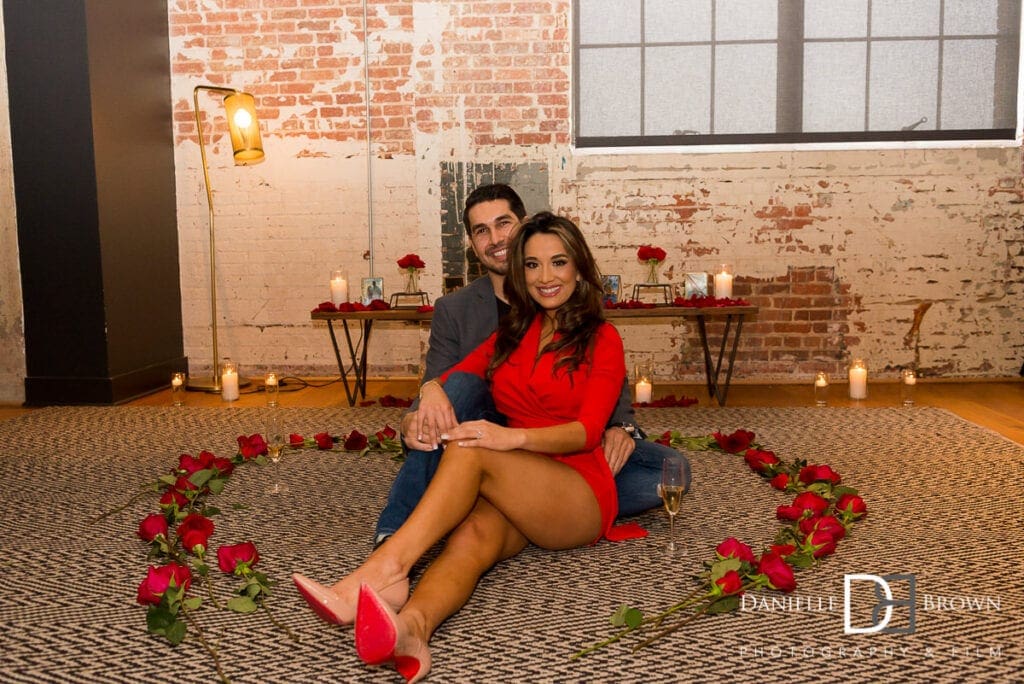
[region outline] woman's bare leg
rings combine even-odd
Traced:
[[[601,532],[601,511],[592,491],[582,476],[568,466],[545,456],[523,451],[500,451],[448,444],[439,467],[419,504],[402,527],[355,571],[333,587],[339,595],[351,595],[354,601],[360,583],[365,582],[374,587],[386,587],[405,578],[413,565],[430,547],[463,522],[481,498],[490,503],[528,540],[544,548],[570,548],[591,542]]]
[[[518,554],[529,542],[496,508],[484,500],[479,500],[473,511],[450,535],[443,550],[424,573],[417,584],[415,592],[398,616],[409,628],[426,642],[443,621],[460,609],[471,596],[480,577],[498,562]]]

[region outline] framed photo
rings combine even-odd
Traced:
[[[449,294],[458,290],[465,286],[465,279],[461,276],[446,276],[444,279],[444,294]]]
[[[368,305],[374,300],[379,299],[383,299],[383,277],[367,277],[362,279],[361,286],[361,300],[364,305]]]
[[[603,299],[606,304],[615,304],[619,302],[621,292],[620,287],[621,280],[619,275],[602,275],[602,279],[604,291]]]
[[[708,275],[705,273],[686,273],[684,276],[684,297],[688,299],[695,296],[704,297],[708,297]]]

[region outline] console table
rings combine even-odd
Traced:
[[[715,399],[721,407],[725,405],[731,380],[736,352],[745,318],[758,312],[757,306],[699,307],[658,306],[653,308],[623,309],[606,309],[606,317],[613,322],[650,319],[696,319],[703,353],[707,389],[710,397]],[[349,404],[353,407],[359,398],[366,396],[367,355],[374,322],[380,321],[416,323],[432,321],[432,312],[419,312],[414,309],[390,309],[379,311],[344,312],[312,312],[311,320],[326,322]],[[725,326],[717,348],[717,354],[713,354],[708,336],[706,323],[707,319],[725,319]],[[334,326],[335,321],[342,323],[354,381],[350,386],[346,365]],[[350,324],[357,327],[358,337],[354,342]],[[723,363],[725,375],[722,380]]]

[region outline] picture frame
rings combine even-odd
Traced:
[[[617,274],[611,274],[607,275],[602,275],[603,292],[603,300],[605,304],[616,304],[620,301],[621,293],[621,277]]]
[[[383,277],[363,277],[361,283],[361,301],[363,305],[368,306],[374,300],[378,299],[383,300]]]
[[[684,274],[684,296],[687,300],[694,296],[701,297],[708,297],[708,292],[709,284],[708,273],[688,273]]]

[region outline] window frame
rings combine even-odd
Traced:
[[[580,0],[572,0],[572,74],[573,78],[572,95],[573,108],[572,145],[579,153],[637,153],[670,151],[701,152],[872,149],[886,149],[996,147],[1016,147],[1024,144],[1024,23],[1024,2],[1018,2],[1016,10],[1018,20],[1016,122],[1014,128],[875,131],[703,134],[671,135],[581,136],[579,132],[581,105],[580,75],[581,51],[580,30]],[[802,94],[802,64],[797,67],[795,84],[783,85],[791,96],[794,91]],[[780,13],[792,16],[799,3],[780,0]],[[907,39],[907,37],[869,36],[862,38],[866,43]],[[828,39],[804,39],[800,22],[799,36],[788,36],[789,40],[804,42],[832,42]],[[722,45],[755,41],[713,40],[711,44]],[[641,70],[644,70],[643,53],[648,46],[641,37]],[[784,17],[780,17],[780,33],[775,42],[781,42]],[[643,88],[641,89],[640,116],[644,116]],[[587,47],[626,47],[620,44],[595,45]],[[793,116],[777,107],[778,117]],[[645,0],[639,0],[642,13]],[[781,63],[778,68],[780,75],[784,68]],[[802,17],[802,8],[796,15]]]

